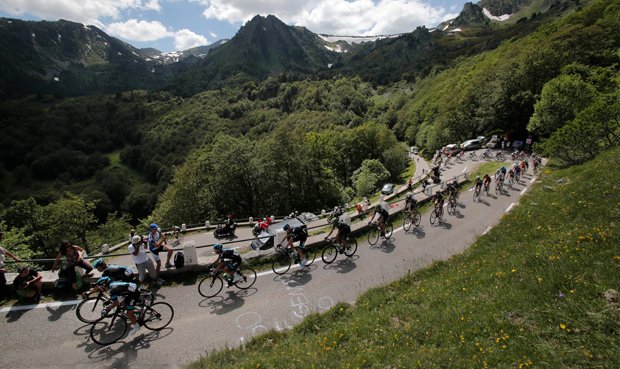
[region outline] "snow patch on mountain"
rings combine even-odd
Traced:
[[[504,21],[509,19],[513,14],[506,14],[499,16],[493,16],[490,12],[490,11],[485,8],[483,8],[483,14],[488,18],[492,20],[500,21]]]
[[[340,41],[344,41],[350,44],[357,44],[367,42],[374,42],[381,39],[398,37],[402,34],[389,35],[367,36],[348,36],[328,35],[324,35],[320,34],[319,37],[328,42],[334,43]]]

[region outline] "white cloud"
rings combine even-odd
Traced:
[[[195,33],[187,29],[183,29],[178,31],[174,35],[174,41],[176,50],[185,50],[191,48],[208,44],[207,39],[203,36]]]
[[[100,17],[110,17],[117,20],[125,11],[132,9],[140,9],[151,8],[159,6],[158,0],[46,0],[0,0],[0,10],[14,16],[29,14],[43,19],[50,20],[64,19],[87,24],[101,25]]]
[[[161,9],[161,5],[159,4],[159,0],[149,0],[142,6],[143,8],[144,9],[149,10],[160,11]]]
[[[175,50],[185,50],[194,47],[208,44],[208,40],[203,36],[195,33],[187,29],[183,29],[176,31],[172,31],[168,29],[161,23],[157,21],[147,21],[132,19],[121,23],[113,23],[105,27],[105,31],[111,35],[116,36],[131,41],[147,42],[154,41],[165,38],[174,38]]]
[[[209,19],[216,19],[236,23],[245,22],[257,14],[264,15],[273,14],[286,23],[304,26],[317,33],[360,35],[372,35],[410,32],[418,26],[423,25],[434,27],[443,20],[456,17],[457,13],[449,13],[446,8],[432,6],[428,0],[369,0],[269,0],[257,1],[235,0],[200,0],[206,7],[203,15]]]
[[[111,35],[134,41],[153,41],[168,37],[173,37],[174,33],[169,31],[163,24],[157,21],[147,21],[132,19],[121,23],[112,23],[105,27],[106,32]]]
[[[211,31],[209,34],[213,39],[216,39],[218,37],[216,33]]]

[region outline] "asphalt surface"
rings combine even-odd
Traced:
[[[43,304],[29,310],[0,308],[3,356],[1,360],[3,368],[178,368],[212,351],[225,347],[235,347],[245,342],[251,337],[272,329],[281,330],[289,328],[302,321],[304,317],[313,312],[324,312],[338,302],[353,303],[359,295],[370,288],[380,286],[399,278],[407,273],[427,266],[435,260],[445,259],[464,250],[480,235],[486,232],[499,221],[504,214],[512,209],[534,180],[531,171],[513,189],[507,188],[505,194],[483,197],[480,202],[473,203],[471,191],[466,190],[461,193],[457,215],[449,215],[445,212],[445,222],[431,226],[428,212],[423,214],[420,226],[405,233],[400,224],[394,224],[395,232],[389,240],[380,240],[376,246],[369,246],[366,238],[358,238],[358,252],[351,259],[339,254],[334,264],[326,265],[318,258],[311,267],[303,269],[295,267],[283,276],[277,276],[270,271],[260,273],[255,285],[246,291],[226,287],[215,298],[205,299],[197,293],[198,283],[160,288],[157,300],[170,303],[175,308],[175,316],[170,326],[159,332],[152,332],[143,327],[137,334],[105,347],[93,343],[88,336],[90,326],[82,323],[75,317],[75,302]],[[476,163],[466,161],[449,167],[443,178],[462,173],[464,168],[473,169]]]

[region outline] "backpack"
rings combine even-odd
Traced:
[[[174,265],[176,269],[180,269],[184,267],[184,263],[185,261],[183,252],[179,251],[175,254],[174,261]]]

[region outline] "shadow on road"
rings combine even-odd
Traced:
[[[418,239],[422,239],[425,238],[426,234],[426,233],[424,230],[424,226],[417,226],[419,227],[415,227],[412,232]]]
[[[99,362],[104,365],[103,368],[115,369],[116,368],[130,368],[137,358],[137,350],[148,349],[151,347],[151,342],[158,340],[170,335],[175,330],[169,327],[159,331],[150,331],[143,328],[134,336],[125,338],[109,346],[102,346],[94,343],[90,339],[83,344],[78,345],[78,347],[83,346],[86,352],[89,352],[88,358]]]
[[[52,308],[48,306],[47,305],[46,310],[51,314],[48,318],[49,321],[55,321],[59,320],[64,313],[70,310],[74,310],[76,307],[76,305],[62,305],[64,306],[59,306],[55,308]]]
[[[246,298],[257,293],[257,288],[250,288],[246,290],[239,290],[230,288],[232,289],[222,290],[219,295],[210,298],[206,298],[199,302],[199,307],[210,307],[215,314],[222,315],[237,309],[243,306]]]
[[[395,245],[393,242],[393,238],[387,239],[385,239],[381,238],[377,244],[369,247],[371,249],[378,249],[386,253],[390,253],[394,251],[395,247]]]
[[[344,274],[349,272],[353,270],[357,267],[355,261],[359,259],[359,255],[355,255],[351,257],[346,257],[345,259],[341,259],[337,260],[331,264],[328,264],[323,267],[323,269],[330,270],[334,270],[338,273]]]
[[[293,273],[288,275],[278,276],[274,278],[274,281],[279,281],[287,285],[296,284],[294,285],[300,286],[304,285],[311,281],[312,277],[311,273],[306,273],[304,270],[312,268],[318,269],[318,265],[314,264],[307,268],[301,268]]]
[[[444,219],[442,219],[438,224],[437,226],[448,230],[452,228],[452,224],[448,222]]]

